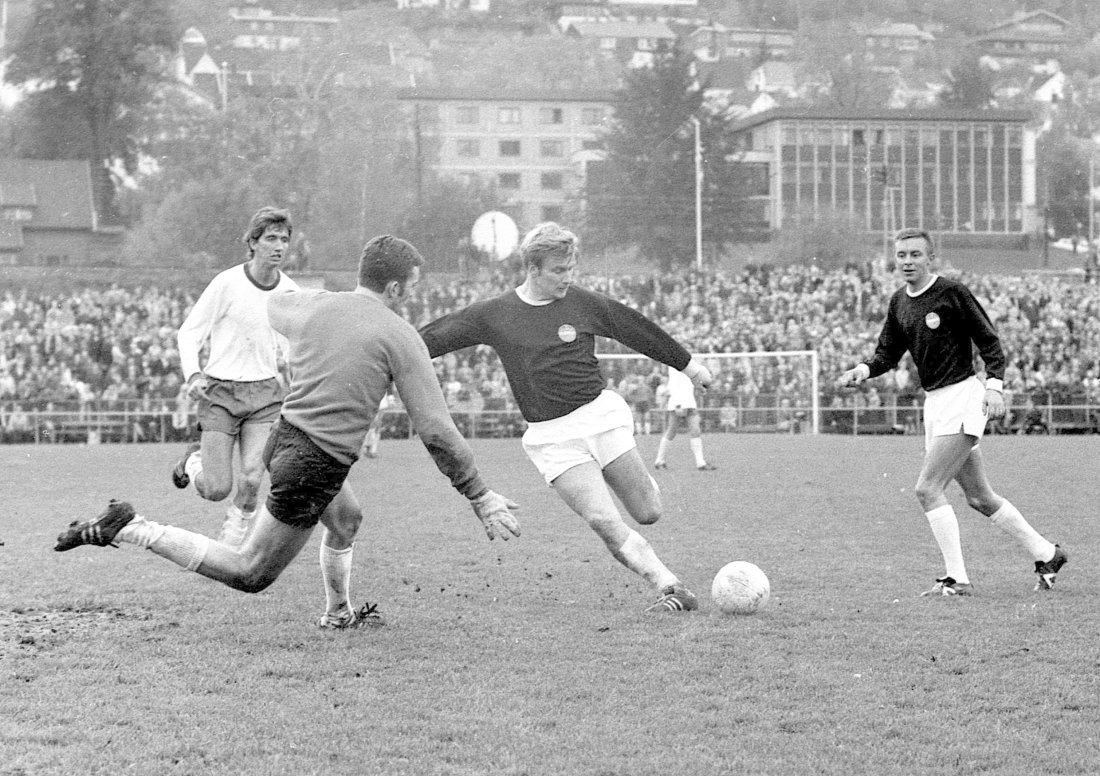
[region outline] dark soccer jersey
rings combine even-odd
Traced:
[[[523,301],[515,291],[474,304],[427,324],[420,331],[432,357],[480,344],[491,346],[500,358],[521,413],[529,423],[559,418],[594,400],[606,386],[595,353],[595,336],[613,339],[636,351],[676,369],[684,369],[690,360],[690,353],[659,327],[636,311],[605,296],[573,286],[564,297],[544,305],[533,305]]]
[[[996,329],[979,303],[967,287],[956,281],[940,277],[922,293],[913,297],[904,286],[893,295],[874,356],[868,363],[871,378],[893,369],[907,350],[911,352],[923,389],[929,391],[957,383],[975,374],[972,351],[976,345],[984,363],[988,378],[1004,379],[1005,358]]]

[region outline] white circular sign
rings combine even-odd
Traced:
[[[490,211],[483,214],[476,219],[471,231],[471,239],[475,247],[485,252],[493,260],[500,261],[510,256],[515,250],[518,245],[519,237],[518,229],[513,219],[505,213],[497,211]]]

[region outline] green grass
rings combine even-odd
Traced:
[[[976,597],[956,600],[918,598],[943,567],[912,490],[921,456],[921,439],[711,435],[705,441],[718,472],[695,472],[684,440],[678,440],[662,482],[667,516],[643,531],[666,562],[701,594],[720,565],[735,559],[753,560],[767,572],[774,588],[768,609],[751,617],[723,616],[705,597],[703,610],[686,616],[642,614],[653,593],[613,561],[589,530],[545,487],[513,439],[474,442],[489,482],[522,503],[522,538],[492,543],[416,442],[384,442],[381,459],[359,463],[351,475],[367,515],[355,555],[353,598],[380,603],[390,624],[369,632],[323,633],[312,625],[324,606],[315,538],[275,585],[255,597],[236,593],[135,548],[50,550],[62,525],[97,512],[110,496],[125,497],[150,517],[214,534],[223,508],[172,488],[167,474],[180,450],[160,446],[0,447],[0,774],[496,774],[633,776],[731,774],[1087,774],[1100,762],[1100,666],[1094,437],[992,437],[983,442],[995,489],[1012,499],[1040,531],[1069,548],[1071,559],[1052,593],[1035,593],[1028,558],[953,492]],[[639,440],[650,459],[657,437]]]

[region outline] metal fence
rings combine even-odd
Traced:
[[[66,443],[173,443],[193,440],[197,435],[197,422],[193,412],[143,406],[141,402],[116,403],[109,408],[52,403],[28,409],[24,403],[0,402],[0,444],[24,443],[43,444]],[[708,395],[700,413],[705,433],[766,433],[809,434],[815,427],[812,407],[795,405],[778,396],[759,395],[748,401],[735,396]],[[1004,419],[991,422],[986,433],[1051,434],[1100,434],[1100,406],[1080,398],[1046,394],[1014,398]],[[912,399],[879,407],[821,406],[816,426],[821,433],[853,435],[923,434],[920,399]],[[461,433],[470,438],[519,437],[527,426],[517,410],[455,411],[451,413]],[[383,412],[382,434],[387,438],[409,438],[415,433],[404,410],[393,409]],[[636,428],[640,434],[660,434],[664,429],[665,412],[651,408],[635,408]]]

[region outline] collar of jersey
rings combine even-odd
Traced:
[[[929,280],[924,287],[917,291],[913,291],[907,287],[906,289],[907,293],[910,297],[917,297],[925,292],[938,280],[939,276],[935,274],[931,275]]]

